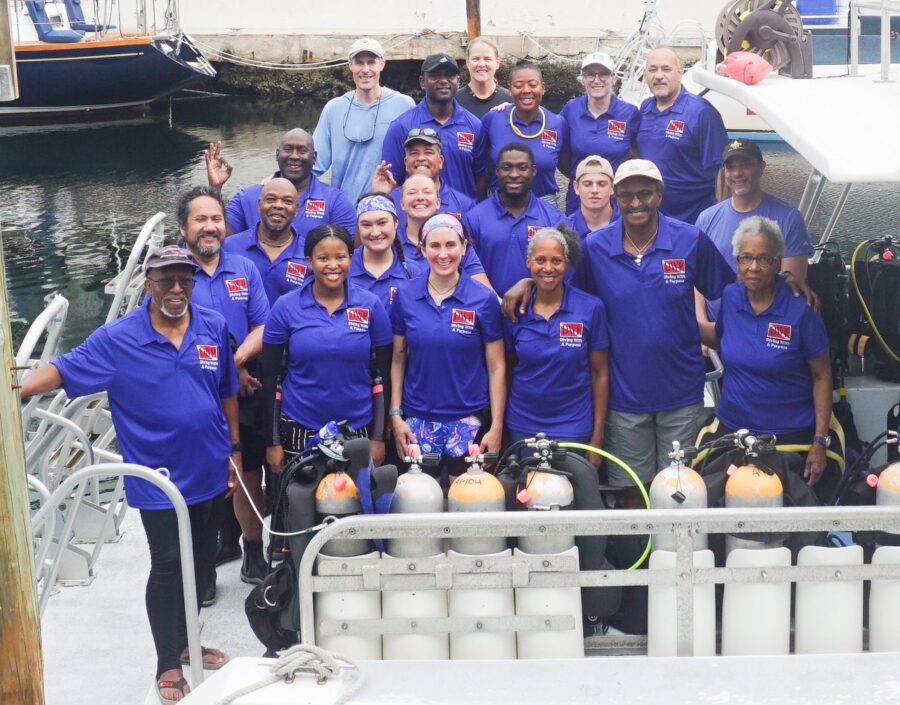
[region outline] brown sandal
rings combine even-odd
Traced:
[[[182,677],[176,680],[157,680],[156,685],[156,689],[157,695],[162,705],[174,705],[184,699],[189,694],[189,683]],[[178,690],[181,694],[181,698],[175,699],[165,698],[162,694],[162,689],[171,689]]]

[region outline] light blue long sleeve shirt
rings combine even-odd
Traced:
[[[391,122],[416,104],[411,98],[384,86],[381,99],[367,106],[360,103],[351,91],[329,101],[323,109],[313,135],[317,156],[313,172],[318,177],[331,168],[331,185],[341,189],[355,204],[359,197],[370,190],[371,178],[380,161],[384,137]]]

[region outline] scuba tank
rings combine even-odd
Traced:
[[[443,492],[437,480],[422,472],[422,465],[437,467],[441,457],[435,454],[423,457],[418,445],[411,445],[403,462],[409,463],[409,470],[398,478],[391,503],[391,513],[437,513],[443,510]],[[382,617],[386,619],[393,618],[413,619],[444,618],[448,616],[447,590],[416,589],[418,590],[382,591]],[[449,639],[446,633],[409,633],[405,634],[384,634],[383,639],[383,658],[387,660],[410,659],[449,659]],[[387,552],[384,556],[409,558],[443,556],[443,539],[439,537],[422,539],[392,539],[387,542]]]
[[[533,446],[536,450],[534,458],[537,462],[528,470],[524,487],[516,495],[517,501],[529,511],[556,511],[575,508],[574,489],[565,472],[557,470],[552,466],[551,461],[555,454],[557,462],[565,457],[566,451],[553,448],[552,442],[539,433]],[[527,553],[536,554],[546,554],[565,552],[576,544],[573,536],[524,536],[517,539],[518,548]]]
[[[707,508],[707,489],[702,477],[691,468],[685,467],[684,460],[697,454],[694,448],[682,448],[678,441],[673,441],[673,451],[667,455],[672,461],[669,466],[659,471],[653,480],[649,490],[651,509]],[[652,550],[677,551],[677,544],[672,534],[653,533],[652,538]],[[704,533],[694,536],[693,551],[707,549],[707,537]]]
[[[745,448],[745,464],[727,472],[729,476],[725,486],[725,508],[782,507],[784,494],[782,482],[775,473],[770,473],[754,464],[760,453],[766,451],[774,442],[774,437],[764,438],[739,432],[738,435]],[[740,537],[730,534],[726,538],[726,552],[729,553],[736,548],[762,549],[779,547],[783,544],[783,540],[772,538],[768,540],[750,535]]]
[[[436,454],[422,454],[418,445],[410,445],[408,451],[408,456],[402,460],[410,465],[408,471],[398,478],[390,507],[390,513],[435,513],[442,512],[444,508],[443,492],[437,480],[423,471],[423,467],[438,467],[440,463],[440,456]],[[396,557],[415,557],[432,556],[443,553],[443,538],[431,539],[392,539],[387,542],[387,550],[390,555]]]
[[[458,476],[450,486],[448,494],[448,512],[504,511],[505,502],[503,487],[494,476],[484,471],[483,464],[498,459],[495,453],[481,453],[478,445],[471,444],[466,462],[469,466],[465,474]],[[450,618],[511,617],[515,615],[514,594],[512,588],[484,589],[466,589],[452,588],[448,593],[448,608]],[[449,639],[451,659],[515,659],[517,655],[515,632],[494,632],[483,629],[476,632],[452,633]],[[469,556],[507,557],[511,555],[506,537],[466,537],[451,539],[449,556],[457,562]],[[477,570],[484,562],[474,559],[469,559],[473,570]]]

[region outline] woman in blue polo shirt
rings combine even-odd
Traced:
[[[420,234],[423,224],[437,213],[441,203],[437,188],[431,178],[423,174],[415,174],[406,179],[401,188],[401,207],[405,216],[406,224],[405,231],[398,232],[407,261],[421,263],[423,271],[428,268],[424,251],[421,247]],[[470,276],[486,286],[490,285],[481,261],[473,248],[465,248],[461,263],[462,269]]]
[[[758,432],[776,434],[778,444],[809,446],[803,475],[810,486],[818,484],[826,468],[826,450],[831,444],[829,430],[832,408],[832,382],[827,334],[821,317],[800,298],[796,299],[778,274],[785,246],[783,235],[776,221],[755,215],[741,222],[733,238],[733,252],[738,265],[738,282],[724,288],[720,317],[715,323],[700,324],[704,343],[719,349],[726,371],[723,381],[721,398],[716,413],[718,429],[710,429],[718,435],[744,428]]]
[[[598,447],[602,445],[609,389],[608,366],[608,341],[605,310],[600,300],[566,283],[566,271],[577,263],[580,243],[577,235],[552,228],[542,228],[528,242],[526,263],[534,283],[534,290],[526,310],[515,323],[504,319],[507,364],[512,369],[506,416],[509,441],[516,442],[542,431],[555,440],[576,441]],[[590,461],[599,466],[600,458],[591,454]]]
[[[309,232],[305,245],[305,255],[314,280],[277,300],[267,321],[263,341],[263,398],[268,462],[274,472],[282,472],[285,453],[299,453],[318,430],[330,421],[346,420],[351,427],[371,439],[373,459],[380,463],[384,456],[383,429],[372,421],[383,416],[373,413],[372,374],[372,356],[382,378],[388,381],[391,343],[390,323],[383,305],[376,295],[347,283],[353,247],[352,238],[343,227],[323,224]],[[282,381],[280,414],[276,415],[276,389],[279,376]]]
[[[391,311],[391,319],[394,335],[394,352],[391,371],[392,383],[391,423],[400,456],[405,455],[409,444],[418,443],[424,452],[441,454],[450,476],[462,473],[469,444],[480,441],[485,451],[500,451],[506,393],[504,349],[500,308],[495,293],[474,280],[459,267],[467,245],[460,221],[450,214],[437,214],[423,224],[420,239],[429,267],[428,273],[400,286]]]
[[[555,205],[558,188],[555,173],[560,156],[567,150],[565,119],[541,105],[545,89],[540,68],[528,60],[518,61],[510,74],[510,87],[513,103],[500,110],[491,110],[482,119],[488,144],[487,152],[491,162],[487,171],[492,175],[491,189],[497,188],[495,168],[501,149],[512,142],[527,144],[532,149],[537,173],[533,182],[532,189],[535,195]]]
[[[585,90],[584,94],[569,100],[559,114],[565,119],[567,149],[560,158],[560,170],[569,176],[570,183],[566,196],[565,214],[569,215],[578,209],[579,202],[572,185],[577,167],[582,160],[592,155],[602,156],[610,162],[613,171],[636,153],[635,142],[640,122],[640,113],[637,107],[618,98],[613,92],[618,81],[613,60],[609,55],[601,52],[594,52],[584,57],[579,78]]]
[[[357,223],[356,234],[361,246],[354,251],[351,261],[349,276],[350,284],[374,293],[380,300],[388,313],[389,312],[399,284],[425,271],[425,265],[419,261],[407,259],[397,233],[398,221],[395,205],[389,197],[382,194],[369,194],[362,197],[357,204]]]

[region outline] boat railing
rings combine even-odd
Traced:
[[[340,519],[318,531],[304,553],[299,568],[301,642],[314,645],[324,635],[474,633],[478,630],[516,631],[572,629],[570,615],[548,614],[539,619],[514,617],[490,620],[468,617],[356,620],[343,617],[324,619],[317,615],[314,595],[329,592],[526,588],[574,588],[648,585],[675,587],[674,606],[678,656],[694,655],[694,595],[696,586],[716,584],[896,581],[900,578],[900,561],[875,564],[732,567],[699,567],[694,561],[694,539],[699,535],[781,532],[833,532],[876,531],[900,534],[900,507],[852,507],[576,511],[486,512],[355,516]],[[656,533],[671,535],[677,543],[674,563],[671,568],[580,570],[566,554],[491,556],[448,554],[425,558],[398,558],[348,559],[328,556],[322,549],[332,540],[367,540],[504,537],[639,536]]]
[[[146,221],[140,232],[122,269],[105,287],[104,292],[113,295],[113,301],[109,309],[105,322],[109,323],[133,309],[142,300],[144,275],[141,266],[146,260],[151,250],[163,245],[165,237],[164,224],[166,213],[159,212]]]
[[[37,555],[46,565],[36,566],[36,574],[45,574],[54,572],[64,555],[59,542],[52,542],[53,526],[58,505],[66,502],[72,495],[77,496],[92,479],[115,474],[120,480],[126,476],[136,477],[152,483],[162,491],[173,505],[177,521],[179,550],[182,569],[182,584],[192,683],[195,687],[203,681],[197,597],[193,566],[194,562],[190,519],[187,506],[179,490],[169,479],[164,469],[154,470],[145,466],[123,463],[91,465],[79,470],[68,477],[51,493],[41,492],[42,504],[31,520],[36,534],[41,536],[39,549]],[[42,610],[46,600],[42,597]],[[70,527],[67,520],[66,531]]]
[[[891,52],[891,16],[900,14],[900,3],[895,0],[850,0],[850,40],[849,44],[850,60],[850,76],[859,76],[860,9],[880,11],[881,22],[880,27],[880,82],[890,82]]]

